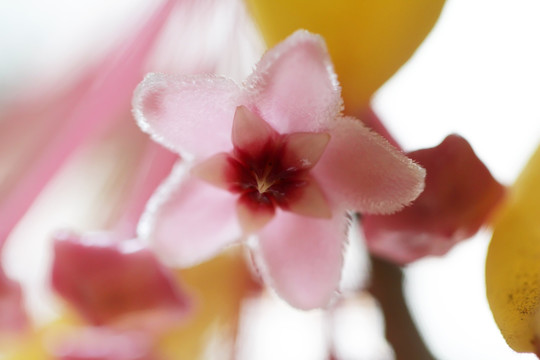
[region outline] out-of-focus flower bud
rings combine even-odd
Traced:
[[[539,315],[540,305],[540,146],[514,185],[509,192],[508,199],[496,219],[493,236],[488,251],[486,262],[486,288],[488,301],[495,320],[509,346],[517,352],[534,352],[540,357],[540,319]]]
[[[504,187],[494,179],[487,168],[475,154],[468,142],[460,136],[450,135],[440,144],[434,148],[422,149],[408,153],[409,157],[416,161],[426,169],[425,189],[413,204],[399,212],[387,216],[363,215],[361,223],[369,248],[372,253],[400,264],[405,264],[428,255],[443,255],[457,243],[474,235],[487,220],[504,195]]]
[[[55,244],[55,252],[52,274],[52,285],[55,291],[71,304],[86,320],[93,324],[98,325],[122,322],[132,324],[136,327],[139,320],[145,325],[153,326],[180,320],[189,309],[187,297],[179,287],[171,271],[160,264],[151,251],[142,247],[136,239],[116,242],[108,232],[81,236],[67,233],[57,236]]]

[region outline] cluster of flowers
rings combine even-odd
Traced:
[[[343,41],[339,21],[329,16],[324,26],[309,18],[317,11],[298,15],[296,1],[248,1],[270,47],[241,84],[214,73],[178,74],[149,73],[139,82],[160,31],[173,11],[194,11],[197,2],[167,0],[148,20],[146,24],[98,67],[81,76],[66,93],[41,94],[36,98],[24,98],[3,109],[2,156],[17,145],[22,150],[14,155],[16,165],[4,177],[0,191],[0,241],[3,245],[46,184],[74,151],[112,129],[128,136],[133,166],[129,167],[127,190],[123,190],[121,214],[107,231],[79,234],[71,230],[54,235],[51,287],[68,304],[62,319],[73,327],[63,332],[54,324],[54,341],[46,343],[41,330],[33,329],[23,305],[21,287],[0,270],[0,330],[4,335],[18,333],[21,339],[9,358],[45,358],[51,354],[59,359],[142,360],[173,357],[197,358],[208,341],[204,334],[216,324],[234,340],[242,301],[268,287],[293,307],[304,309],[326,308],[341,294],[339,289],[349,228],[358,223],[370,253],[402,266],[429,255],[444,255],[455,244],[475,234],[489,219],[504,197],[505,188],[495,180],[464,138],[452,133],[434,148],[405,152],[386,129],[368,103],[372,94],[411,54],[434,23],[443,4],[442,0],[428,13],[418,13],[411,21],[411,31],[398,35],[412,38],[407,51],[392,49],[392,40],[381,38],[374,47],[387,49],[383,53],[369,52],[376,59],[369,63],[362,48],[350,50],[350,42]],[[526,319],[510,327],[526,326],[530,333],[514,335],[517,351],[535,351],[536,329],[529,326],[538,305],[536,292],[533,298],[512,298],[516,310],[528,301]],[[345,2],[332,5],[343,18],[348,5],[380,18],[383,25],[395,13],[382,15],[383,5],[349,5]],[[286,17],[275,22],[274,6],[291,8]],[[488,263],[497,273],[506,260],[498,258]],[[508,295],[494,281],[492,298]],[[533,225],[532,220],[525,223],[524,238]],[[506,244],[491,257],[503,256]],[[385,55],[397,63],[376,60]],[[134,131],[132,113],[141,131]],[[495,316],[505,304],[494,305]]]

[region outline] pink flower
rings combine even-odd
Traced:
[[[52,285],[55,291],[71,304],[86,320],[95,325],[112,324],[132,325],[138,328],[158,329],[185,316],[190,307],[186,294],[179,288],[172,272],[159,263],[153,253],[143,248],[136,239],[116,241],[110,233],[98,233],[81,236],[69,233],[57,235],[55,241],[52,274]]]
[[[7,277],[2,267],[0,265],[0,338],[4,337],[11,332],[18,333],[28,329],[28,319],[25,307],[24,308],[22,290],[20,284]]]
[[[69,333],[54,339],[50,351],[55,359],[62,360],[156,360],[160,358],[154,353],[151,342],[144,334],[135,332],[118,332],[106,327],[90,327],[76,329]]]
[[[184,159],[151,199],[139,225],[139,236],[148,239],[161,256],[173,263],[186,266],[208,259],[225,246],[255,234],[258,240],[255,248],[259,266],[267,279],[281,296],[293,306],[305,309],[326,306],[337,289],[340,278],[348,223],[347,210],[368,213],[393,213],[413,201],[423,189],[424,170],[354,118],[341,116],[342,104],[339,85],[323,39],[305,31],[297,31],[262,57],[252,74],[240,86],[228,79],[214,75],[180,76],[149,74],[136,90],[133,102],[135,116],[140,127],[157,141],[181,155]]]

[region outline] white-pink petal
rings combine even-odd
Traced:
[[[261,58],[254,71],[248,78],[245,83],[248,107],[256,112],[278,132],[283,133],[310,131],[319,131],[325,128],[327,122],[337,116],[342,108],[341,90],[323,39],[319,36],[303,30],[299,30],[282,42],[271,49]]]
[[[182,164],[177,166],[169,177],[158,189],[149,202],[139,224],[138,232],[139,237],[149,242],[151,246],[162,260],[169,265],[185,267],[195,265],[216,255],[226,246],[240,240],[242,233],[237,219],[236,206],[237,195],[216,187],[189,174],[188,164]]]
[[[191,75],[175,76],[157,73],[149,73],[136,89],[133,99],[133,113],[141,129],[151,135],[153,139],[188,159],[195,157],[202,158],[210,156],[218,152],[231,150],[231,134],[232,124],[240,92],[240,88],[231,79],[210,75]]]
[[[268,280],[280,296],[290,304],[301,309],[313,309],[327,306],[335,294],[340,281],[343,262],[343,251],[347,237],[348,221],[344,213],[336,213],[332,219],[319,219],[302,216],[279,210],[275,218],[259,233],[260,237],[259,245],[260,257],[263,263],[261,267],[269,278]]]
[[[360,121],[354,118],[337,118],[330,129],[331,139],[316,167],[312,171],[334,206],[344,206],[348,209],[364,213],[386,214],[396,212],[416,199],[423,190],[424,186],[425,170],[387,142],[384,138],[369,129]]]

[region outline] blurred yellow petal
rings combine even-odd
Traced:
[[[327,42],[343,91],[343,96],[347,109],[354,111],[365,108],[374,92],[407,61],[432,28],[439,16],[444,0],[312,0],[246,0],[249,8],[260,28],[267,44],[270,48],[300,27],[322,35]]]
[[[0,356],[1,360],[53,360],[48,347],[49,341],[56,334],[64,330],[68,327],[80,323],[75,315],[66,310],[56,320],[45,325],[43,328],[32,330],[10,341],[9,344],[0,347],[0,355],[4,355],[5,357]]]
[[[519,352],[538,352],[540,348],[540,199],[540,146],[518,179],[511,190],[506,204],[495,223],[493,237],[488,250],[486,265],[486,287],[488,300],[495,320],[510,347]]]
[[[47,354],[41,337],[33,335],[19,341],[15,344],[10,344],[10,349],[6,355],[5,360],[51,360],[50,356]]]
[[[246,265],[240,247],[235,247],[215,258],[192,268],[177,271],[179,278],[185,286],[189,295],[193,295],[194,311],[192,317],[165,336],[159,344],[159,349],[165,358],[194,360],[208,358],[209,346],[214,346],[220,357],[209,357],[224,359],[233,358],[232,352],[237,331],[242,300],[259,289]],[[230,355],[226,354],[230,350]]]

